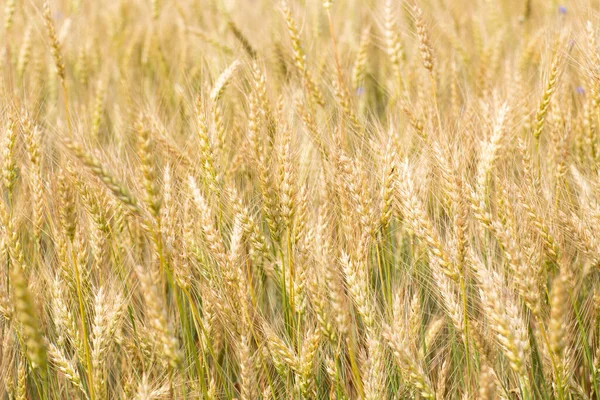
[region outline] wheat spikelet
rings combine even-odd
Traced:
[[[92,173],[99,178],[116,197],[132,212],[136,214],[139,212],[137,201],[121,183],[103,166],[99,159],[90,153],[84,150],[80,144],[70,140],[67,140],[65,144],[84,165],[89,168]]]
[[[70,180],[71,180],[71,167],[66,167],[68,169],[59,171],[58,176],[58,190],[60,198],[60,226],[64,235],[73,243],[77,227],[76,222],[77,222],[75,197]]]
[[[31,55],[33,26],[28,24],[28,28],[25,32],[22,44],[20,48],[19,53],[17,64],[17,74],[19,78],[23,79],[25,73],[30,62]]]
[[[362,32],[359,46],[358,51],[352,73],[352,85],[355,90],[361,88],[364,82],[367,71],[368,54],[370,42],[371,30],[370,26],[365,28]]]
[[[412,355],[408,352],[399,336],[388,327],[385,327],[384,336],[398,363],[405,372],[406,378],[409,384],[414,387],[417,393],[424,398],[434,399],[435,395],[428,377],[427,377],[419,364],[415,360]]]
[[[34,226],[34,235],[39,241],[44,222],[44,209],[45,205],[43,181],[41,160],[40,143],[40,129],[36,126],[32,126],[31,120],[26,113],[22,118],[21,124],[25,138],[28,156],[31,167],[30,180],[32,196],[33,212],[32,218]]]
[[[6,34],[10,31],[14,21],[14,16],[16,8],[16,0],[9,0],[5,3],[4,12],[4,30]]]
[[[15,155],[15,144],[17,131],[16,130],[16,121],[12,118],[10,118],[7,125],[6,132],[3,143],[2,152],[3,159],[2,166],[2,175],[4,188],[8,193],[9,197],[12,197],[13,190],[17,179]]]
[[[316,396],[316,386],[314,368],[321,337],[318,330],[309,330],[306,334],[303,341],[304,341],[298,362],[298,372],[300,376],[300,380],[299,385],[302,396],[308,397],[312,397]]]
[[[456,331],[463,336],[465,328],[463,311],[458,297],[456,293],[455,285],[452,282],[445,274],[441,273],[439,267],[438,269],[434,263],[434,268],[432,268],[433,276],[440,293],[443,302],[445,306],[445,310]]]
[[[241,388],[241,399],[251,399],[256,398],[256,385],[253,367],[253,364],[248,335],[242,334],[240,345],[240,373],[242,390]]]
[[[20,326],[21,335],[25,345],[25,351],[28,359],[31,363],[32,367],[39,369],[42,375],[46,373],[47,361],[47,351],[42,337],[38,319],[32,299],[31,293],[28,287],[27,281],[24,275],[25,273],[17,258],[11,255],[11,259],[13,262],[10,275],[12,284],[16,320]]]
[[[195,203],[199,211],[202,222],[202,229],[206,238],[208,247],[211,251],[212,255],[220,266],[224,268],[228,263],[228,257],[222,240],[212,221],[211,211],[207,202],[197,186],[194,179],[190,175],[189,180],[189,186]]]
[[[557,86],[559,72],[562,60],[558,52],[553,58],[547,83],[535,117],[535,123],[533,135],[537,141],[540,137],[544,128],[546,117],[548,113],[550,104]]]
[[[69,382],[83,393],[86,394],[81,378],[76,368],[71,361],[69,361],[66,357],[56,345],[50,343],[48,346],[48,353],[49,357],[56,368],[64,375]]]
[[[480,292],[487,315],[492,321],[492,327],[496,334],[497,339],[501,346],[503,351],[508,359],[510,367],[516,372],[524,385],[528,381],[524,361],[529,350],[529,343],[524,328],[524,324],[521,318],[517,307],[510,299],[502,298],[499,288],[501,288],[501,279],[495,271],[491,271],[486,267],[472,257],[471,260],[474,261],[477,274],[482,286]]]
[[[224,93],[228,85],[232,79],[235,72],[240,67],[240,63],[237,59],[225,69],[218,78],[214,85],[212,90],[210,94],[210,98],[213,103],[215,103],[220,100]]]
[[[51,12],[48,2],[44,0],[43,7],[43,11],[44,21],[47,31],[48,36],[50,41],[51,49],[55,64],[57,74],[61,81],[65,82],[65,66],[62,54],[61,45],[58,39],[56,32],[54,23],[52,19]]]
[[[385,354],[380,341],[375,337],[369,335],[367,338],[368,359],[364,392],[365,390],[365,399],[372,400],[379,399],[385,393],[387,372],[385,366]]]
[[[110,349],[110,347],[120,323],[125,304],[119,295],[114,298],[107,299],[104,289],[100,288],[96,294],[95,298],[94,313],[94,320],[92,326],[92,365],[95,385],[94,392],[97,398],[106,398],[105,394],[106,376],[106,357]]]
[[[169,325],[164,306],[161,303],[161,298],[157,290],[156,283],[155,273],[146,271],[140,266],[136,266],[136,272],[141,284],[141,290],[147,305],[148,319],[149,325],[154,333],[154,339],[156,342],[157,349],[164,353],[166,358],[165,362],[169,364],[171,368],[175,368],[179,366],[182,355],[179,348],[179,344],[177,339]]]
[[[196,116],[198,127],[198,136],[200,143],[200,164],[209,186],[213,191],[217,191],[217,175],[214,166],[214,156],[208,131],[208,125],[201,97],[197,97],[195,104]]]
[[[324,105],[324,101],[323,96],[314,81],[307,68],[306,61],[306,56],[302,48],[297,27],[286,1],[283,1],[281,5],[282,10],[286,22],[288,33],[291,39],[294,56],[295,65],[304,80],[312,100],[317,104]]]
[[[402,162],[399,166],[400,178],[397,182],[397,194],[402,207],[403,215],[407,216],[407,221],[410,225],[411,229],[428,245],[428,249],[431,255],[450,279],[455,280],[458,278],[458,272],[452,263],[447,252],[442,246],[441,240],[436,232],[418,199],[414,189],[414,183],[410,174],[408,165]]]
[[[18,380],[16,394],[16,399],[21,400],[27,400],[27,385],[26,381],[27,375],[27,371],[25,363],[23,359],[19,364],[18,375]]]
[[[97,84],[96,93],[94,99],[92,116],[91,129],[91,134],[92,138],[98,140],[99,136],[100,129],[102,121],[102,116],[105,98],[106,94],[106,90],[105,83],[103,79],[99,79]]]
[[[375,328],[375,310],[371,301],[367,284],[367,277],[362,264],[352,260],[348,254],[342,253],[340,260],[345,277],[349,292],[356,305],[357,309],[363,320],[368,330],[371,331]],[[372,334],[375,332],[369,332]]]
[[[156,168],[152,150],[153,150],[153,144],[152,137],[147,127],[144,126],[144,122],[140,119],[136,123],[136,130],[139,137],[139,147],[142,169],[144,180],[144,186],[146,193],[146,203],[153,217],[157,220],[160,216],[160,210],[162,201],[157,183]]]
[[[413,11],[415,14],[415,21],[417,29],[417,33],[419,41],[419,49],[423,65],[430,73],[433,73],[433,51],[430,42],[428,33],[426,28],[422,10],[419,6],[415,4]]]
[[[569,296],[566,275],[560,275],[555,279],[552,287],[551,308],[551,314],[548,329],[550,334],[549,337],[550,351],[557,364],[556,375],[556,390],[559,397],[563,396],[566,388],[568,376],[566,357],[567,337],[569,305]]]
[[[490,400],[495,398],[495,389],[494,374],[490,367],[484,366],[482,369],[480,376],[479,392],[478,397],[481,400]]]
[[[282,373],[289,369],[296,371],[299,370],[299,362],[295,354],[281,338],[269,328],[265,328],[266,341],[274,364],[278,372]]]

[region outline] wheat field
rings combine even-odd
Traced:
[[[287,0],[2,0],[0,54],[0,399],[524,399],[600,399],[600,234],[600,137],[599,0]]]

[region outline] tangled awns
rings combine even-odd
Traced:
[[[254,0],[1,0],[0,18],[0,399],[140,399],[436,399],[600,399],[600,0]]]

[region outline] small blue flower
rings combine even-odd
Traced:
[[[364,92],[364,87],[360,86],[357,88],[356,89],[356,95],[359,96],[363,94]]]
[[[561,5],[558,9],[559,13],[559,14],[564,15],[568,14],[567,13],[567,9],[566,7]]]
[[[581,86],[577,86],[576,91],[577,93],[581,95],[585,94],[585,89]]]

